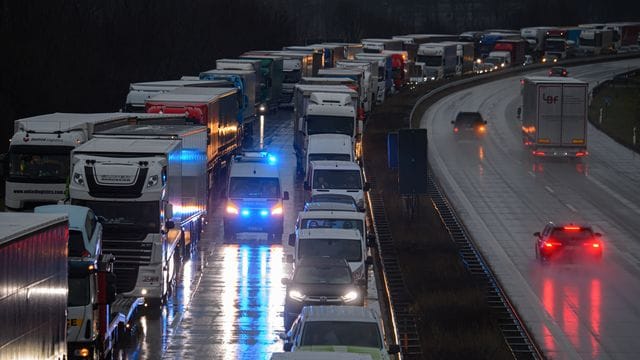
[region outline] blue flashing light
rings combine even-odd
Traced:
[[[179,160],[182,162],[196,162],[205,159],[205,157],[204,153],[198,150],[190,149],[182,149],[179,154],[174,155],[174,154],[170,155],[170,160]]]
[[[275,165],[277,162],[277,158],[273,155],[268,155],[267,160],[270,165]]]
[[[268,216],[269,212],[266,210],[261,210],[260,213],[261,216],[264,217]]]
[[[248,217],[250,215],[250,211],[248,209],[245,209],[241,210],[241,215],[244,217]]]

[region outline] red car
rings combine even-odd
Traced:
[[[562,224],[560,225],[549,222],[545,227],[543,231],[534,233],[535,239],[535,249],[536,257],[540,262],[545,262],[555,258],[574,257],[580,256],[597,260],[602,259],[603,250],[603,246],[600,233],[594,232],[590,226],[571,224]]]

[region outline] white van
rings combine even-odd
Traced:
[[[289,235],[288,244],[294,247],[294,255],[287,256],[287,262],[297,264],[303,257],[329,257],[347,259],[355,280],[366,278],[366,269],[368,265],[372,264],[372,258],[367,255],[367,249],[366,242],[358,229],[311,228],[309,229],[301,229]]]
[[[369,184],[363,181],[362,170],[356,162],[319,160],[310,162],[310,167],[303,187],[309,192],[309,197],[320,194],[335,194],[348,195],[353,197],[360,211],[365,211],[364,193],[370,189]]]
[[[259,152],[248,152],[235,156],[230,166],[229,177],[226,194],[227,202],[223,218],[224,224],[224,234],[227,239],[233,238],[237,232],[267,232],[270,238],[274,240],[280,239],[283,231],[284,208],[282,202],[289,199],[289,193],[281,189],[278,167],[276,157],[263,151]]]
[[[309,135],[306,149],[304,166],[303,167],[303,174],[306,174],[311,161],[325,160],[346,161],[352,162],[355,161],[353,141],[350,136],[342,134],[327,134],[321,134]]]
[[[67,214],[69,221],[69,230],[68,253],[68,258],[92,258],[96,259],[102,254],[102,225],[98,220],[95,214],[90,208],[82,206],[63,204],[58,205],[47,205],[39,206],[34,208],[34,213],[58,213]]]

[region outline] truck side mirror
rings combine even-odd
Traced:
[[[535,235],[533,236],[540,237],[541,233],[540,235],[540,232],[536,232],[532,234]]]
[[[365,182],[363,187],[363,191],[367,192],[370,191],[371,187],[369,183],[367,182]]]
[[[289,193],[288,191],[284,191],[283,196],[283,198],[282,199],[286,201],[287,200],[289,200]]]
[[[175,227],[175,223],[172,221],[166,221],[165,224],[166,229],[174,229]]]
[[[391,354],[399,354],[401,350],[399,345],[397,344],[393,344],[389,345],[388,353]]]
[[[288,244],[290,246],[295,246],[295,239],[296,241],[295,233],[291,233],[290,235],[289,233]]]
[[[304,190],[310,191],[311,189],[311,188],[308,182],[306,181],[305,181],[303,186],[304,188]]]

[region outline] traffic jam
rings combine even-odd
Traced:
[[[399,359],[402,348],[387,330],[394,326],[381,311],[377,299],[381,280],[374,268],[377,244],[366,194],[373,190],[364,175],[362,142],[368,116],[388,98],[424,82],[447,80],[545,63],[555,64],[560,59],[636,50],[640,24],[615,23],[605,26],[560,28],[542,27],[510,31],[469,32],[458,35],[406,35],[385,39],[364,39],[359,43],[326,43],[247,52],[237,58],[217,59],[214,68],[178,79],[131,83],[122,113],[52,113],[16,120],[7,158],[5,205],[8,211],[0,214],[3,232],[0,242],[0,289],[10,289],[0,303],[18,341],[0,342],[0,356],[7,350],[10,358],[37,358],[72,359],[141,358],[140,349],[126,350],[151,312],[166,312],[181,291],[185,302],[173,320],[187,319],[202,293],[186,293],[190,285],[179,286],[190,264],[189,272],[204,272],[229,251],[237,252],[224,281],[242,282],[247,271],[237,262],[246,246],[263,245],[277,268],[268,270],[281,277],[269,280],[283,292],[274,315],[279,324],[270,324],[271,347],[252,353],[235,352],[228,358],[316,359]],[[546,76],[527,76],[522,79],[522,104],[518,109],[524,146],[534,158],[581,158],[588,156],[586,130],[587,84],[571,77],[565,67],[553,66]],[[598,262],[603,258],[605,243],[589,224],[547,223],[533,234],[535,257],[542,264],[577,257]],[[449,120],[456,140],[485,138],[492,125],[478,112],[459,109]],[[615,33],[636,31],[636,43],[624,43],[630,36],[611,37]],[[573,133],[555,133],[549,122],[560,122]],[[15,264],[31,265],[29,276],[20,276]],[[25,301],[19,289],[31,286],[30,294]],[[27,331],[39,323],[47,325],[34,333]],[[264,282],[266,264],[255,280]],[[162,343],[156,356],[172,349]],[[224,307],[220,315],[238,310]],[[17,308],[22,309],[17,316],[8,315]],[[204,254],[205,247],[218,254]],[[167,337],[164,327],[158,337]]]

